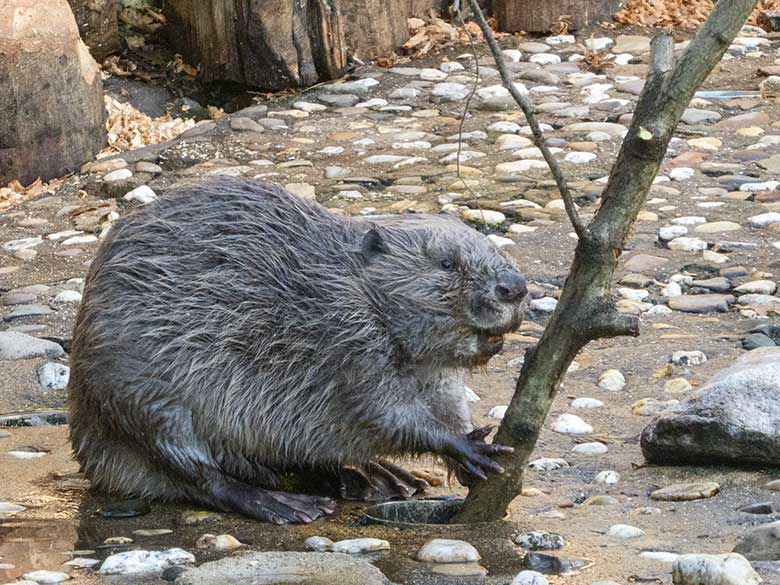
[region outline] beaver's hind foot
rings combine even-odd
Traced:
[[[408,499],[423,492],[430,487],[426,481],[416,477],[398,465],[385,461],[378,461],[369,463],[360,467],[344,467],[340,473],[341,485],[340,490],[342,498],[350,500],[369,501],[382,501],[402,499]]]
[[[234,512],[248,516],[260,521],[282,524],[310,523],[320,517],[333,513],[335,509],[335,502],[330,498],[268,490],[240,483],[234,483],[218,489],[215,495],[217,499],[216,504],[227,511]]]

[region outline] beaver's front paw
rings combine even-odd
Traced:
[[[486,479],[486,472],[504,473],[504,469],[489,457],[499,454],[512,453],[514,448],[496,444],[486,444],[485,439],[493,429],[488,426],[473,431],[455,440],[448,450],[447,455],[456,461],[470,475],[482,479]]]

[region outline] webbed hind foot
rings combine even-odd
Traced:
[[[260,521],[278,524],[289,524],[309,523],[319,518],[334,512],[336,503],[330,498],[268,490],[240,483],[234,483],[215,490],[218,506],[228,511],[235,512],[255,519]]]
[[[358,467],[346,467],[342,469],[340,474],[341,484],[340,490],[342,498],[350,500],[367,501],[381,501],[403,499],[408,499],[423,492],[430,487],[427,481],[416,477],[398,465],[385,461],[377,461]]]

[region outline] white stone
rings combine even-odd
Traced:
[[[507,232],[517,235],[523,235],[533,233],[537,230],[537,227],[532,226],[528,226],[520,224],[513,224],[509,226]],[[779,250],[780,246],[777,246]],[[780,244],[780,242],[777,243]]]
[[[594,160],[598,157],[595,153],[587,152],[570,152],[565,156],[564,160],[571,163],[576,164],[585,164]]]
[[[620,479],[619,473],[613,470],[605,470],[597,474],[594,479],[594,483],[608,485],[613,485],[618,483]]]
[[[593,409],[600,408],[604,406],[604,402],[597,399],[591,398],[576,398],[571,403],[571,407],[579,409]]]
[[[767,182],[751,183],[745,183],[739,186],[739,190],[743,192],[752,192],[771,191],[776,190],[780,183],[779,181],[765,181]]]
[[[162,551],[133,550],[115,554],[108,557],[100,567],[100,573],[104,575],[116,575],[155,573],[160,573],[170,566],[194,563],[196,558],[191,554],[179,548],[172,548]]]
[[[780,222],[780,212],[767,212],[769,213],[760,214],[749,218],[750,223],[754,227],[765,227],[771,224]]]
[[[389,98],[402,100],[407,99],[413,99],[419,96],[419,90],[415,88],[407,87],[402,87],[396,89],[390,93]]]
[[[98,240],[97,236],[96,236],[90,234],[86,235],[76,236],[68,238],[61,243],[63,246],[78,245],[89,244],[97,242]]]
[[[696,554],[690,554],[682,555],[673,562],[672,572],[674,585],[757,585],[762,583],[762,579],[754,570],[746,558],[736,553],[729,553],[720,555]]]
[[[449,62],[444,62],[439,65],[439,69],[443,72],[449,74],[458,71],[464,71],[464,66],[460,63],[456,61],[451,61]]]
[[[688,351],[679,350],[681,351],[676,351],[672,354],[671,361],[673,364],[686,366],[687,365],[699,365],[705,363],[707,360],[707,356],[700,350]]]
[[[155,192],[151,188],[146,185],[142,185],[125,194],[123,199],[127,201],[135,201],[143,205],[147,204],[155,200],[157,196]]]
[[[604,454],[608,452],[608,447],[604,443],[598,442],[589,442],[576,445],[572,450],[573,452],[582,455],[586,455],[590,456],[595,455],[600,455]]]
[[[637,289],[626,287],[618,287],[618,293],[625,299],[641,301],[649,297],[649,291],[642,289]]]
[[[600,51],[612,46],[614,42],[611,38],[605,37],[599,37],[595,38],[586,39],[584,43],[587,48],[592,51]]]
[[[317,552],[323,552],[330,551],[333,544],[333,541],[325,537],[317,536],[313,536],[306,539],[303,544],[307,550],[311,550]]]
[[[680,555],[674,553],[659,551],[647,551],[640,553],[639,557],[646,559],[658,561],[664,563],[672,564]]]
[[[692,178],[695,174],[695,170],[691,168],[683,167],[671,169],[668,174],[669,178],[675,181],[683,181]]]
[[[749,305],[780,304],[780,297],[771,295],[753,294],[746,294],[739,297],[737,301],[739,305]]]
[[[420,71],[420,79],[426,81],[441,81],[447,78],[447,73],[437,69],[425,68]]]
[[[79,568],[89,568],[101,563],[101,561],[97,559],[88,558],[82,557],[76,557],[62,564],[67,566],[71,566]]]
[[[529,463],[528,467],[536,471],[551,471],[563,468],[569,468],[569,463],[563,459],[557,458],[539,458]]]
[[[553,312],[557,306],[558,302],[557,299],[550,297],[544,297],[537,299],[532,299],[529,304],[530,308],[533,310],[542,312],[549,313]]]
[[[673,311],[668,307],[659,304],[654,306],[645,312],[645,315],[652,316],[661,316],[671,314]]]
[[[533,55],[529,58],[529,62],[534,63],[541,65],[545,65],[556,64],[561,63],[561,58],[557,55],[549,53],[538,53]]]
[[[702,254],[703,260],[714,264],[723,264],[729,261],[729,257],[723,254],[718,253],[710,250],[704,250]]]
[[[571,414],[561,414],[556,418],[551,427],[553,431],[565,434],[588,434],[593,432],[593,428],[582,420],[579,416]]]
[[[488,416],[492,418],[503,419],[509,406],[505,405],[500,405],[494,407],[489,411]]]
[[[587,136],[588,140],[595,142],[603,142],[611,140],[612,136],[605,132],[596,131],[590,132]]]
[[[545,38],[545,43],[552,46],[558,46],[566,44],[573,44],[577,41],[573,35],[556,35]]]
[[[127,180],[131,178],[133,174],[129,169],[125,168],[121,168],[108,173],[103,176],[103,180],[106,182],[119,182]]]
[[[466,86],[460,83],[444,82],[435,85],[431,92],[432,96],[441,98],[450,101],[460,101],[466,98],[470,94],[470,89]]]
[[[745,283],[735,288],[734,291],[742,293],[751,293],[767,295],[771,295],[776,291],[777,287],[775,282],[767,280],[757,280]]]
[[[298,101],[293,104],[293,108],[303,111],[308,113],[319,112],[327,110],[327,106],[321,104],[302,101]]]
[[[2,246],[3,250],[10,253],[33,248],[41,244],[43,240],[39,235],[34,237],[24,238],[5,242]]]
[[[514,134],[520,132],[521,126],[514,122],[504,121],[500,121],[494,123],[487,127],[487,130],[493,132],[505,133]]]
[[[12,450],[7,452],[7,454],[15,458],[20,459],[33,459],[43,457],[47,455],[48,453],[44,451],[16,451]]]
[[[528,570],[524,570],[517,574],[511,583],[511,585],[549,585],[549,582],[545,576],[539,572]]]
[[[601,374],[598,380],[598,386],[602,389],[615,392],[623,389],[626,385],[626,381],[624,375],[618,369],[610,369]]]
[[[54,584],[69,580],[71,578],[67,573],[41,570],[24,573],[23,578],[27,580],[32,581],[41,585],[45,585]]]
[[[503,55],[508,61],[513,62],[519,62],[522,58],[523,55],[521,51],[513,49],[502,50]]]
[[[498,174],[507,174],[524,173],[532,169],[546,169],[547,165],[544,161],[532,159],[522,160],[497,164],[494,171]]]
[[[454,152],[440,159],[440,162],[445,163],[457,162],[459,159],[461,163],[474,159],[486,157],[486,154],[482,152],[478,151],[466,150],[462,150],[459,152]]]
[[[698,238],[690,237],[678,237],[668,242],[669,249],[677,251],[702,251],[707,249],[707,242]]]
[[[312,200],[316,199],[316,190],[313,185],[306,183],[289,183],[285,185],[285,189],[291,193],[303,199]]]
[[[393,164],[401,162],[406,160],[410,157],[399,155],[372,155],[363,160],[368,164]]]
[[[686,236],[688,233],[688,228],[683,225],[675,225],[671,226],[667,226],[663,227],[658,230],[658,238],[663,241],[669,241],[679,237]]]
[[[489,240],[495,244],[497,248],[502,248],[515,245],[515,242],[509,238],[504,237],[493,234],[487,236]]]
[[[24,506],[23,506],[9,502],[0,502],[0,518],[13,515],[28,509]]]
[[[80,303],[82,299],[82,295],[80,292],[71,290],[64,290],[58,294],[54,297],[53,302],[57,304],[62,303]]]
[[[671,282],[662,289],[661,293],[665,298],[669,298],[682,296],[682,288],[677,282]]]
[[[464,392],[467,402],[477,402],[481,400],[480,396],[470,388],[464,385]]]
[[[619,539],[631,539],[640,537],[644,535],[644,531],[636,527],[622,524],[617,524],[612,526],[611,526],[607,532],[607,536]]]
[[[425,544],[417,553],[417,560],[424,562],[441,563],[458,563],[475,562],[479,561],[481,557],[475,548],[467,542],[459,540],[441,539],[432,539]]]
[[[506,216],[500,212],[492,210],[469,209],[464,211],[462,215],[465,220],[488,225],[499,225],[505,222]]]
[[[361,554],[390,549],[390,545],[388,541],[375,538],[359,538],[337,541],[331,547],[332,552],[351,554]]]
[[[47,362],[40,366],[37,371],[38,380],[41,386],[48,391],[63,390],[65,389],[69,380],[69,366],[55,362]]]

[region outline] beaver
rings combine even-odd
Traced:
[[[519,327],[526,306],[527,284],[513,260],[499,251],[488,238],[448,215],[346,217],[272,185],[249,180],[221,177],[178,188],[116,222],[91,263],[73,333],[68,391],[70,436],[76,459],[96,490],[149,499],[184,500],[274,523],[305,523],[334,511],[334,500],[323,495],[327,481],[351,466],[377,485],[395,488],[408,497],[425,483],[380,458],[433,453],[451,462],[462,474],[484,479],[486,473],[504,471],[490,456],[512,449],[484,442],[489,429],[471,429],[462,376],[464,369],[482,365],[501,349],[504,334]],[[306,494],[282,490],[289,476],[319,478]]]

